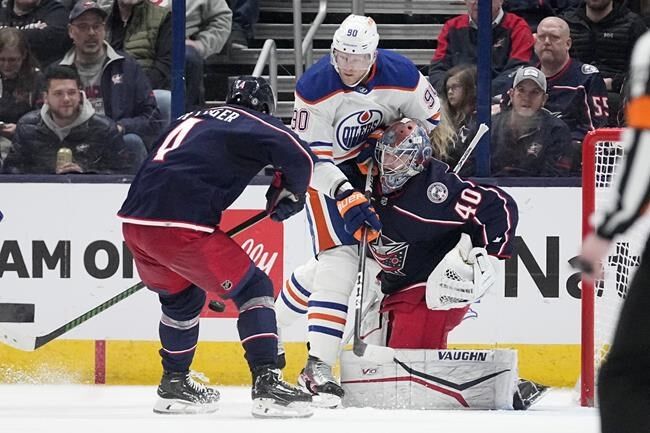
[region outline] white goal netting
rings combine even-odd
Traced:
[[[583,330],[582,355],[581,400],[583,405],[592,406],[596,404],[595,398],[597,385],[596,380],[599,366],[606,357],[612,340],[621,306],[626,296],[628,286],[639,264],[641,255],[650,229],[650,218],[646,215],[634,225],[625,235],[616,238],[603,263],[604,278],[591,286],[583,282],[583,303],[582,322]],[[616,176],[620,161],[624,154],[624,149],[620,140],[620,130],[616,129],[597,130],[586,137],[583,146],[583,234],[586,234],[589,216],[593,211],[597,214],[607,208],[613,199],[612,183]],[[593,290],[593,299],[589,292]]]

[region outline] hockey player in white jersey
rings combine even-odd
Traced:
[[[314,401],[324,406],[337,406],[344,392],[332,374],[332,366],[336,361],[347,318],[348,301],[354,285],[358,257],[357,246],[364,225],[370,226],[366,236],[373,241],[378,235],[381,224],[374,210],[362,193],[363,178],[356,163],[367,136],[380,126],[389,124],[403,116],[425,119],[429,131],[437,126],[440,115],[438,94],[410,60],[396,53],[378,48],[379,37],[376,24],[371,17],[349,15],[334,34],[330,55],[308,69],[297,83],[292,128],[304,140],[309,142],[320,163],[316,164],[308,197],[307,210],[315,257],[294,271],[275,304],[279,327],[288,326],[300,315],[308,313],[309,359],[299,379],[314,395]]]

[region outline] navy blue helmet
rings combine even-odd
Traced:
[[[264,78],[247,75],[243,75],[236,78],[232,83],[226,97],[226,103],[238,105],[246,107],[271,115],[275,112],[275,101],[272,89],[268,82]]]

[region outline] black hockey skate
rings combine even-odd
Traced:
[[[210,413],[215,412],[218,408],[217,404],[219,400],[220,396],[219,392],[215,389],[207,387],[202,384],[197,382],[191,377],[190,372],[169,372],[165,371],[163,375],[157,391],[159,398],[155,405],[153,410],[155,413],[168,414],[189,414]]]
[[[254,369],[253,374],[253,380],[252,397],[253,403],[252,412],[253,416],[260,418],[303,418],[313,416],[313,411],[311,405],[312,399],[311,395],[292,385],[282,380],[281,371],[271,366],[261,366]]]
[[[344,391],[335,378],[332,373],[332,367],[318,358],[310,355],[305,367],[301,372],[298,378],[298,384],[312,394],[314,406],[326,408],[334,408],[339,406],[344,395]]]
[[[550,387],[527,380],[523,379],[519,379],[513,399],[513,408],[516,410],[526,410],[543,396],[550,388]]]

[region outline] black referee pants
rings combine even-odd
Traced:
[[[598,393],[602,433],[650,433],[650,246],[648,241],[642,257],[640,266],[630,285],[621,313],[610,352],[606,361],[600,370],[598,384]]]

